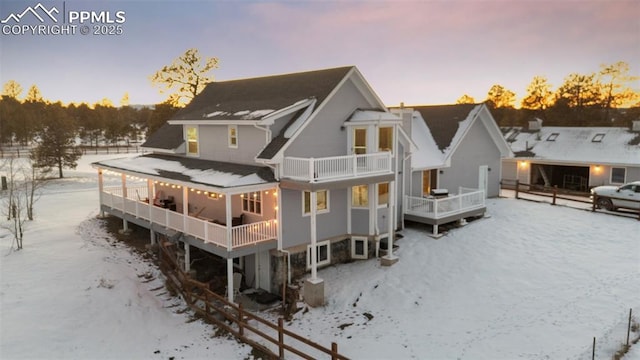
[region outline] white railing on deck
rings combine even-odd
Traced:
[[[404,205],[405,213],[413,215],[436,219],[445,217],[484,207],[485,205],[485,196],[483,190],[479,190],[460,188],[460,194],[438,199],[434,198],[415,197],[405,196],[405,203]]]
[[[391,172],[392,170],[392,157],[390,152],[382,152],[378,153],[350,155],[320,158],[311,158],[285,157],[283,164],[283,177],[297,180],[314,182],[366,176]]]
[[[229,240],[226,226],[193,217],[186,216],[186,229],[185,225],[185,217],[182,213],[151,205],[145,201],[138,201],[135,194],[133,198],[128,195],[124,202],[124,212],[160,225],[195,237],[207,243],[213,243],[220,246],[228,247]],[[277,238],[277,223],[274,219],[231,227],[232,248],[241,246],[254,244],[260,242]],[[123,201],[121,188],[105,188],[102,193],[102,204],[117,210],[123,211]]]

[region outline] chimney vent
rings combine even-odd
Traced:
[[[538,118],[537,118],[534,120],[529,121],[529,124],[528,129],[531,131],[540,131],[542,126],[542,120]]]
[[[631,122],[633,123],[632,124],[631,131],[636,132],[640,132],[640,120],[635,120]]]

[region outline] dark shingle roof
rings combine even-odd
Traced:
[[[158,149],[162,149],[173,150],[180,146],[184,142],[182,130],[182,125],[170,125],[166,123],[156,131],[150,135],[147,139],[142,145],[142,147]]]
[[[306,110],[306,107],[298,111],[289,121],[283,128],[278,135],[274,137],[271,141],[260,153],[256,158],[263,159],[272,159],[278,152],[289,140],[289,138],[286,138],[284,135],[287,130]]]
[[[183,109],[173,116],[172,120],[241,120],[246,119],[253,120],[260,119],[266,115],[259,110],[279,110],[302,100],[313,98],[317,99],[317,104],[321,104],[331,92],[354,66],[345,67],[245,79],[215,82],[211,83]]]
[[[443,150],[449,147],[458,129],[460,122],[466,119],[469,114],[478,104],[455,104],[453,105],[419,106],[411,108],[420,113],[431,133],[439,149]]]

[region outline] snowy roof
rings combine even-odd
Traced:
[[[150,154],[131,158],[122,158],[95,162],[92,166],[129,172],[147,176],[212,186],[222,188],[229,188],[242,186],[257,185],[275,182],[271,168],[237,164],[168,155]]]
[[[520,128],[511,128],[506,131],[505,138],[510,145],[517,158],[537,159],[569,163],[604,164],[619,164],[640,166],[640,134],[632,132],[627,128],[613,127],[542,127],[538,132],[524,131]]]
[[[260,120],[279,110],[289,107],[309,99],[316,99],[318,104],[322,103],[333,90],[354,67],[345,67],[303,72],[226,81],[212,82],[183,109],[178,112],[171,120],[177,121],[218,120]]]
[[[378,121],[399,121],[401,120],[397,115],[385,110],[363,110],[359,109],[355,111],[347,121],[350,122]]]
[[[419,148],[412,158],[412,168],[417,169],[425,169],[445,166],[449,157],[472,123],[482,106],[477,104],[458,104],[454,105],[423,106],[413,107],[411,138]]]

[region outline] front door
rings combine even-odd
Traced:
[[[270,254],[268,250],[260,252],[256,254],[256,272],[258,280],[257,283],[257,287],[271,292],[270,275]]]
[[[487,165],[483,165],[479,167],[479,180],[478,187],[480,190],[484,190],[485,194],[485,197],[487,197],[488,191],[488,167]]]

